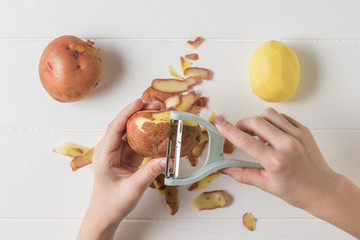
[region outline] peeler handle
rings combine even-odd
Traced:
[[[178,178],[165,178],[165,185],[173,186],[182,185],[188,185],[198,181],[204,178],[214,172],[224,168],[233,167],[239,167],[250,168],[263,169],[263,168],[260,164],[241,160],[235,160],[227,159],[221,158],[223,159],[218,159],[218,160],[208,164],[205,163],[201,168],[188,175],[184,177]]]
[[[231,167],[237,167],[254,168],[263,169],[261,165],[258,163],[249,162],[241,160],[237,160],[225,159],[223,156],[223,146],[225,141],[225,137],[218,131],[214,125],[196,115],[190,113],[184,112],[179,112],[173,111],[170,115],[170,119],[181,120],[187,120],[194,121],[199,123],[207,129],[209,136],[209,144],[207,158],[205,162],[201,168],[186,176],[179,178],[165,178],[165,185],[188,185],[200,180],[214,172],[224,168]]]

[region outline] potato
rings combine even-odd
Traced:
[[[256,95],[267,102],[281,102],[286,100],[292,96],[296,91],[299,83],[300,75],[300,66],[296,55],[294,51],[283,43],[276,41],[270,41],[261,45],[254,53],[251,59],[249,72],[251,88]]]
[[[167,143],[171,131],[176,131],[177,127],[176,126],[172,128],[169,122],[170,120],[170,111],[162,111],[150,110],[148,111],[140,111],[134,114],[127,122],[127,137],[129,144],[134,151],[144,156],[153,157],[166,157]],[[183,156],[189,153],[199,143],[201,134],[200,126],[196,122],[188,121],[183,121],[184,124],[183,129],[181,151],[180,155]],[[172,134],[173,143],[171,155],[173,156],[175,151],[175,140],[176,134]]]
[[[93,90],[97,85],[101,77],[103,68],[102,59],[97,49],[95,49],[90,41],[86,42],[74,36],[62,36],[50,42],[42,54],[39,64],[39,73],[42,85],[51,97],[60,102],[72,102],[80,100],[91,94]]]

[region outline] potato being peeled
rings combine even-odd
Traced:
[[[148,111],[140,111],[134,114],[127,122],[127,139],[132,149],[136,152],[147,157],[166,157],[167,143],[171,131],[176,131],[177,127],[176,125],[171,126],[169,122],[170,120],[170,111],[161,111],[152,110]],[[181,156],[184,156],[192,151],[193,148],[198,145],[201,137],[201,130],[198,123],[190,121],[183,121],[184,126],[183,127],[181,151]],[[175,151],[175,145],[173,143],[171,155],[173,156]],[[175,143],[176,133],[171,135],[174,143]]]
[[[42,85],[51,97],[60,102],[72,102],[80,100],[91,94],[93,90],[97,85],[101,77],[103,68],[102,59],[98,50],[93,47],[93,42],[88,41],[86,42],[75,36],[66,35],[55,39],[47,46],[42,54],[39,64],[39,73]]]

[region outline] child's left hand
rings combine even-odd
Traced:
[[[164,171],[165,163],[164,159],[154,159],[138,170],[138,168],[144,158],[132,150],[126,140],[126,124],[129,118],[136,112],[142,109],[157,109],[160,107],[158,103],[144,103],[140,98],[123,109],[117,117],[110,123],[104,136],[100,142],[96,145],[93,158],[94,176],[94,182],[93,191],[89,206],[77,239],[112,239],[118,225],[135,207],[145,191],[152,181],[160,174]]]

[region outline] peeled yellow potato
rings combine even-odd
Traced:
[[[292,96],[296,92],[300,78],[300,67],[298,59],[294,51],[283,43],[276,41],[270,41],[263,44],[258,48],[255,51],[251,58],[249,71],[250,81],[252,91],[260,98],[268,102],[281,102],[286,100]]]

